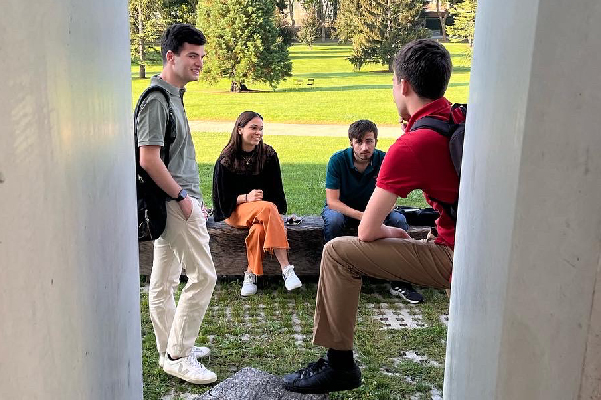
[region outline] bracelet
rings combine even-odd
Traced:
[[[247,194],[245,194],[245,202],[248,202],[247,198]]]

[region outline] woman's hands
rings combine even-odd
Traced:
[[[237,204],[247,203],[248,202],[259,201],[263,199],[263,191],[259,189],[255,189],[250,192],[246,194],[242,194],[238,195],[237,200]]]
[[[246,195],[246,201],[248,202],[259,201],[263,199],[263,191],[259,189],[254,189]]]

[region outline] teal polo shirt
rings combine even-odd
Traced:
[[[385,155],[383,151],[376,149],[373,154],[370,163],[362,174],[354,167],[352,148],[350,147],[333,154],[328,163],[326,175],[326,189],[331,189],[340,190],[340,201],[350,207],[363,212],[376,186],[376,179],[379,173],[381,165]]]

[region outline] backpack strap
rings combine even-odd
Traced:
[[[457,125],[454,121],[453,116],[453,111],[457,108],[461,108],[463,112],[467,112],[467,104],[454,104],[451,109],[449,121],[444,121],[430,116],[422,117],[414,123],[410,131],[414,131],[420,129],[430,129],[450,139]],[[440,204],[443,208],[445,212],[455,223],[457,219],[457,210],[458,200],[453,203],[448,203],[432,197],[430,197],[431,200]]]
[[[415,131],[419,129],[430,129],[446,137],[451,137],[452,133],[452,124],[447,121],[444,121],[433,117],[427,116],[419,119],[415,122],[411,128],[411,132]]]
[[[168,106],[168,115],[164,137],[164,145],[162,149],[164,165],[168,166],[170,159],[170,145],[174,142],[176,135],[174,115],[170,99],[170,95],[166,89],[157,85],[151,85],[139,97],[134,113],[134,134],[136,150],[136,164],[139,165],[139,148],[137,143],[138,133],[137,118],[142,105],[149,95],[154,92],[160,92],[164,96]]]

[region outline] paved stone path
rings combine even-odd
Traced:
[[[265,125],[265,135],[312,136],[347,137],[348,131],[348,125],[309,124],[299,124],[275,123],[267,122]],[[234,122],[208,121],[188,121],[192,131],[209,132],[231,132]],[[378,135],[381,139],[383,137],[390,138],[397,138],[402,132],[400,126],[378,126]]]

